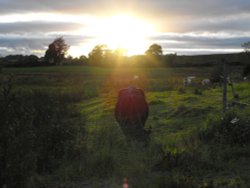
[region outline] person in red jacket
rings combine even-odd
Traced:
[[[145,98],[145,95],[142,89],[136,88],[132,86],[128,86],[130,87],[123,89],[119,91],[118,98],[115,109],[115,117],[121,128],[123,132],[127,138],[139,141],[147,141],[149,138],[148,131],[144,130],[144,126],[147,119],[148,118],[149,108]]]
[[[129,178],[124,178],[123,181],[123,188],[129,188],[128,179]]]

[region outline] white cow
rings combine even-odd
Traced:
[[[202,83],[203,86],[207,85],[211,83],[210,79],[206,78],[207,79],[203,79],[201,83]]]
[[[187,77],[183,79],[183,84],[185,85],[189,85],[193,82],[191,81],[196,77],[194,76],[187,76]]]

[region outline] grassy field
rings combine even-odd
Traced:
[[[221,86],[217,84],[202,86],[201,80],[210,76],[213,68],[125,68],[102,68],[78,66],[52,66],[50,67],[18,68],[4,68],[1,75],[2,87],[8,83],[8,78],[12,77],[11,84],[15,93],[31,93],[40,92],[63,95],[70,105],[77,111],[76,120],[83,117],[84,121],[80,122],[79,130],[84,129],[84,135],[79,135],[75,144],[80,157],[73,160],[66,160],[52,172],[46,174],[38,173],[29,180],[29,185],[47,185],[47,187],[102,187],[121,187],[123,178],[127,176],[131,187],[203,187],[250,187],[250,143],[249,139],[250,131],[249,118],[250,106],[236,107],[230,107],[229,112],[223,117],[221,112],[222,90]],[[122,88],[127,87],[130,83],[144,89],[150,110],[149,117],[146,123],[146,129],[152,129],[150,146],[146,148],[137,143],[131,144],[127,143],[114,116],[114,109],[118,91]],[[239,101],[250,105],[250,82],[241,80],[239,70],[232,67],[231,74],[236,81],[235,90],[239,95]],[[183,86],[183,79],[187,76],[196,76],[191,86]],[[236,116],[239,120],[232,128],[228,128],[230,123]],[[230,106],[232,99],[232,93],[228,87],[228,101]]]

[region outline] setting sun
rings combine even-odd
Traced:
[[[95,36],[97,38],[93,42],[94,45],[101,44],[106,44],[110,48],[114,50],[119,48],[120,49],[124,49],[127,53],[127,55],[132,55],[142,53],[146,50],[149,44],[147,37],[151,36],[155,31],[154,26],[144,21],[132,16],[126,15],[118,15],[116,16],[107,17],[99,19],[93,22],[88,30],[88,33]]]

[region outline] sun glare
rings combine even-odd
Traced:
[[[103,18],[92,23],[90,28],[87,32],[97,38],[93,41],[96,45],[99,44],[106,44],[110,48],[114,50],[117,49],[124,49],[127,53],[127,55],[132,55],[144,53],[148,46],[150,42],[146,39],[150,36],[155,32],[154,27],[148,23],[142,20],[140,20],[135,17],[127,15],[119,15],[115,16]]]

